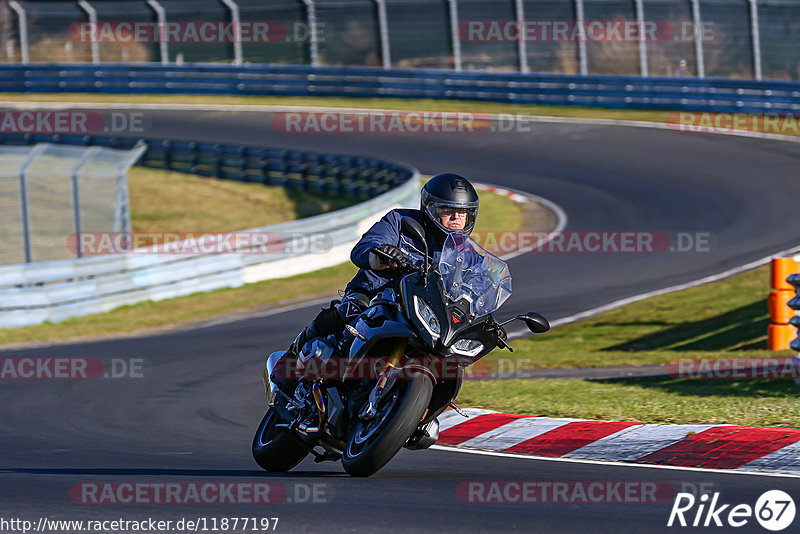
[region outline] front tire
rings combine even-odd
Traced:
[[[429,404],[434,384],[427,375],[419,374],[407,380],[398,380],[393,388],[381,400],[376,417],[367,422],[359,421],[352,431],[342,456],[342,464],[347,473],[353,476],[371,476],[391,460],[403,446],[417,427]]]
[[[291,435],[286,431],[275,428],[275,424],[281,420],[274,409],[268,409],[257,429],[252,446],[252,454],[257,464],[265,470],[271,472],[286,472],[293,468],[309,454],[310,448],[297,437]]]

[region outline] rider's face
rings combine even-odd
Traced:
[[[439,218],[442,225],[448,229],[457,230],[461,230],[465,228],[467,216],[467,209],[443,208],[439,212]]]

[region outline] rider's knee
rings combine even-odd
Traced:
[[[336,309],[342,324],[343,329],[345,324],[349,324],[369,306],[369,297],[363,293],[355,292],[350,292],[345,295],[343,300]]]
[[[319,335],[325,336],[331,334],[335,334],[341,331],[344,327],[344,323],[340,317],[337,306],[338,302],[334,300],[328,308],[325,308],[320,311],[312,323],[312,326],[315,332]]]
[[[332,301],[330,306],[321,310],[311,324],[312,329],[315,336],[326,336],[332,334],[337,335],[343,331],[346,324],[350,323],[368,307],[369,299],[367,295],[360,293],[353,292],[345,295],[342,301]]]

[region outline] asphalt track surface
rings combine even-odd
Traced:
[[[709,484],[724,503],[753,503],[767,489],[782,489],[800,499],[800,479],[498,457],[439,450],[403,451],[373,478],[349,479],[338,464],[305,461],[289,475],[272,476],[260,471],[250,458],[250,442],[264,405],[260,376],[266,353],[285,346],[315,311],[312,306],[284,313],[161,335],[2,352],[1,356],[84,356],[103,360],[143,358],[144,378],[77,380],[4,380],[0,389],[0,510],[3,518],[116,519],[246,516],[279,517],[278,532],[477,532],[518,530],[528,532],[647,532],[695,530],[665,527],[672,501],[653,503],[498,504],[465,502],[456,494],[460,483],[472,481],[649,481],[669,483],[675,491]],[[482,182],[503,185],[541,195],[559,204],[569,216],[568,230],[615,231],[709,232],[710,252],[642,254],[524,254],[509,261],[516,291],[499,316],[535,309],[554,320],[619,299],[711,275],[796,245],[800,224],[794,209],[799,193],[800,144],[617,126],[535,123],[529,132],[495,132],[451,134],[289,134],[275,131],[269,113],[148,112],[146,136],[276,146],[383,157],[411,163],[427,174],[451,170]],[[69,498],[69,488],[77,482],[177,482],[274,482],[283,484],[292,500],[301,501],[312,484],[319,484],[317,501],[261,505],[78,504]],[[761,531],[753,520],[739,531]]]

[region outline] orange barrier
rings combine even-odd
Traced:
[[[774,290],[770,292],[768,299],[768,305],[769,315],[772,323],[777,324],[788,324],[790,319],[795,315],[795,311],[788,306],[788,301],[795,297],[795,291]]]
[[[768,350],[781,350],[788,349],[791,342],[797,335],[797,330],[792,325],[786,324],[771,324],[768,326],[767,339]]]
[[[788,290],[794,292],[795,288],[786,281],[789,275],[797,273],[799,269],[798,262],[792,258],[788,257],[783,257],[781,258],[773,258],[771,262],[771,277],[770,279],[771,287],[776,290]]]
[[[770,293],[768,299],[768,306],[769,314],[772,324],[768,325],[767,340],[767,350],[782,350],[789,349],[791,341],[796,337],[797,333],[796,329],[788,323],[795,314],[795,310],[788,306],[788,302],[795,297],[795,288],[785,280],[789,275],[797,273],[800,268],[797,261],[790,257],[772,258],[771,265],[770,284],[773,289]]]

